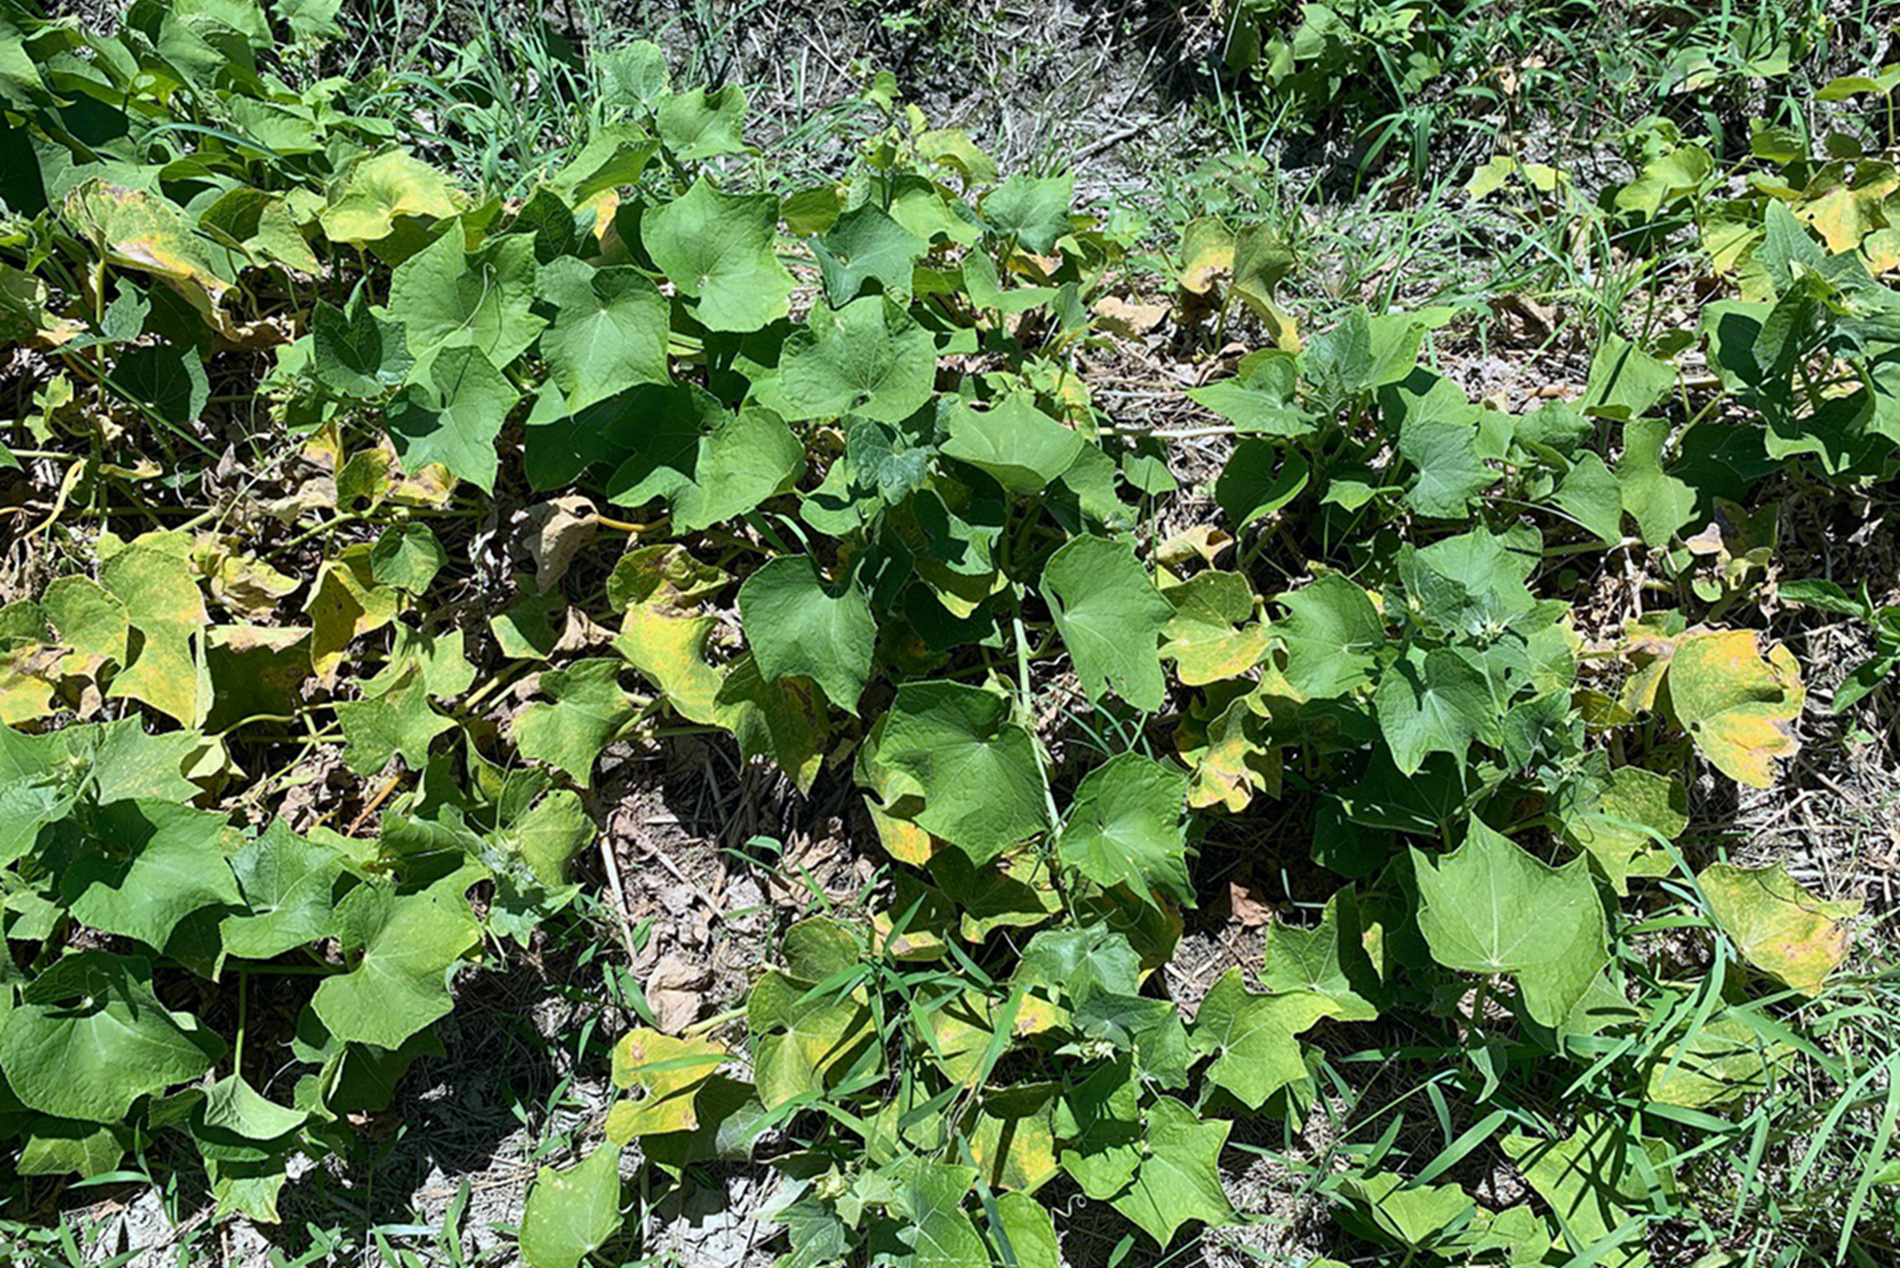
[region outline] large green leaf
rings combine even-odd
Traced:
[[[541,268],[538,279],[539,296],[555,308],[553,322],[540,337],[540,349],[548,364],[549,377],[564,394],[568,408],[574,412],[638,384],[668,381],[669,304],[650,280],[632,266],[593,267],[571,257],[561,257]]]
[[[875,1261],[896,1268],[987,1268],[991,1262],[982,1237],[962,1205],[974,1185],[977,1173],[970,1167],[940,1162],[914,1162],[907,1167],[908,1175],[896,1194],[893,1206],[903,1217],[873,1241],[890,1240],[895,1246],[874,1246]]]
[[[743,626],[761,675],[769,682],[797,674],[813,679],[833,704],[854,714],[868,679],[878,629],[867,596],[853,579],[835,587],[820,577],[815,560],[803,555],[772,559],[744,582],[738,597]]]
[[[419,771],[427,765],[429,746],[438,735],[454,728],[454,722],[433,710],[428,685],[421,671],[412,666],[378,695],[364,700],[339,702],[336,706],[337,719],[348,743],[342,759],[350,769],[365,776],[382,771],[392,757],[399,756],[410,771]]]
[[[1053,250],[1057,239],[1070,230],[1068,211],[1073,196],[1074,175],[1070,173],[1042,179],[1020,174],[1011,177],[985,196],[980,207],[981,216],[992,232],[1036,253],[1047,254]]]
[[[1249,1107],[1257,1110],[1277,1089],[1307,1076],[1297,1036],[1325,1017],[1338,1015],[1339,1006],[1320,994],[1302,991],[1258,995],[1247,990],[1241,969],[1228,969],[1203,999],[1190,1038],[1196,1051],[1214,1056],[1206,1077]]]
[[[200,1031],[193,1017],[168,1011],[152,992],[148,962],[91,950],[67,955],[29,986],[0,1029],[0,1070],[19,1101],[44,1113],[88,1122],[121,1123],[137,1099],[198,1077],[210,1069],[223,1048],[216,1037]]]
[[[1137,895],[1164,894],[1187,906],[1194,898],[1186,867],[1186,836],[1183,814],[1188,775],[1177,767],[1133,753],[1120,754],[1089,773],[1077,789],[1068,820],[1063,827],[1056,847],[1061,861],[1106,888],[1125,883]]]
[[[718,192],[702,176],[679,198],[648,209],[641,220],[641,239],[654,260],[682,295],[697,301],[696,315],[710,330],[738,332],[755,331],[786,315],[795,280],[776,257],[777,200],[769,195],[737,195]]]
[[[515,737],[522,756],[556,766],[585,788],[591,785],[593,768],[601,753],[634,716],[634,710],[618,680],[621,664],[613,658],[590,658],[542,675],[541,688],[554,702],[530,704],[515,721]]]
[[[1373,700],[1382,731],[1401,774],[1414,775],[1430,753],[1446,752],[1462,763],[1474,739],[1496,744],[1500,741],[1498,705],[1488,678],[1472,653],[1460,648],[1435,648],[1424,652],[1414,649],[1385,668]]]
[[[1385,643],[1385,631],[1378,612],[1363,589],[1341,575],[1325,572],[1306,587],[1277,596],[1289,614],[1271,627],[1286,648],[1287,660],[1285,675],[1288,682],[1309,697],[1338,697],[1366,683],[1376,662],[1375,652]]]
[[[1098,703],[1111,691],[1138,709],[1152,713],[1160,708],[1165,692],[1157,639],[1173,613],[1173,605],[1159,593],[1145,568],[1137,561],[1131,541],[1077,536],[1054,553],[1043,568],[1041,587],[1087,695]]]
[[[390,151],[361,160],[351,167],[319,218],[324,232],[332,242],[365,245],[389,237],[403,221],[398,218],[443,219],[456,215],[459,209],[447,176],[402,151]]]
[[[959,399],[947,409],[948,437],[941,450],[945,455],[968,463],[992,475],[1009,493],[1036,495],[1070,468],[1086,443],[1081,436],[1037,408],[1031,395],[1013,392],[983,411]]]
[[[1607,928],[1602,902],[1583,858],[1553,869],[1472,817],[1464,844],[1449,854],[1434,857],[1414,848],[1412,855],[1420,898],[1418,923],[1435,960],[1449,969],[1482,974],[1511,974],[1517,978],[1528,1015],[1545,1026],[1559,1027],[1608,959]]]
[[[335,912],[340,941],[353,966],[347,973],[326,978],[319,986],[310,1005],[325,1027],[338,1039],[392,1049],[452,1010],[448,978],[465,953],[479,942],[479,930],[469,911],[431,890],[400,896],[384,885],[362,885],[351,891]]]
[[[1644,1148],[1617,1119],[1590,1117],[1566,1139],[1551,1141],[1514,1133],[1503,1138],[1502,1148],[1530,1185],[1560,1219],[1565,1243],[1575,1255],[1589,1254],[1590,1261],[1605,1268],[1645,1268],[1649,1261],[1643,1206],[1649,1197],[1638,1168],[1656,1171],[1655,1159],[1637,1160],[1633,1155]]]
[[[218,927],[224,953],[242,958],[267,959],[333,935],[335,891],[347,865],[341,852],[326,844],[298,836],[280,820],[273,820],[267,829],[232,856],[231,865],[242,892],[243,912],[225,916]]]
[[[468,250],[464,233],[453,226],[430,245],[398,266],[390,278],[389,314],[402,324],[410,349],[419,360],[441,348],[474,348],[495,367],[504,368],[532,344],[546,323],[532,312],[536,269],[531,238],[520,234],[499,238],[472,255]]]
[[[95,814],[70,818],[54,829],[53,856],[58,864],[60,896],[76,919],[99,930],[139,940],[154,949],[162,949],[181,920],[204,907],[239,904],[242,898],[223,847],[226,818],[176,803],[140,800],[117,802],[98,808]]]
[[[1129,1190],[1113,1199],[1113,1206],[1164,1248],[1171,1244],[1183,1224],[1197,1221],[1219,1226],[1235,1218],[1221,1183],[1217,1162],[1232,1124],[1224,1121],[1204,1122],[1190,1109],[1170,1097],[1160,1097],[1148,1111],[1143,1157]]]
[[[872,1051],[876,1037],[870,1008],[862,988],[841,996],[837,991],[812,992],[808,984],[775,972],[767,972],[754,986],[747,1003],[748,1026],[751,1034],[754,1080],[760,1100],[769,1110],[799,1096],[812,1096],[837,1082],[853,1065]]]
[[[710,91],[703,86],[663,96],[655,109],[655,127],[661,139],[677,161],[696,162],[721,155],[742,152],[745,147],[740,135],[747,103],[744,89],[736,84],[726,84]]]
[[[374,399],[402,381],[414,364],[403,325],[376,312],[371,304],[366,286],[358,286],[343,309],[320,303],[312,310],[312,372],[320,384],[338,395],[366,400]]]
[[[786,340],[780,362],[779,392],[794,420],[854,415],[890,423],[902,421],[929,401],[934,385],[936,351],[934,338],[911,317],[907,309],[883,296],[865,296],[836,309],[822,305],[808,314],[806,325]]]
[[[618,1231],[621,1223],[620,1146],[607,1144],[596,1147],[583,1161],[564,1169],[543,1166],[538,1170],[524,1205],[519,1236],[520,1254],[529,1268],[576,1268]]]
[[[1381,402],[1388,415],[1398,420],[1399,451],[1418,471],[1418,478],[1406,494],[1407,503],[1424,516],[1464,519],[1472,500],[1497,480],[1497,474],[1481,462],[1478,446],[1480,411],[1454,382],[1420,370],[1404,382],[1382,390]]]
[[[843,212],[832,226],[813,243],[831,305],[839,308],[856,299],[873,281],[881,293],[910,292],[914,265],[927,252],[928,244],[899,224],[873,202]]]
[[[885,789],[885,808],[910,818],[925,830],[956,845],[978,863],[988,862],[1008,847],[1049,828],[1045,785],[1035,741],[1028,729],[1010,719],[1010,702],[996,693],[954,682],[915,682],[899,685],[896,698],[875,732],[870,761],[896,775],[897,787]]]
[[[445,346],[416,368],[423,381],[411,381],[384,417],[394,446],[410,471],[430,463],[441,463],[452,475],[475,484],[485,492],[492,491],[499,468],[495,442],[519,395],[511,382],[475,346]]]

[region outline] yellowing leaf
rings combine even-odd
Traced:
[[[1711,631],[1685,636],[1670,660],[1665,681],[1675,716],[1713,765],[1739,782],[1762,789],[1773,785],[1774,759],[1791,757],[1799,748],[1790,726],[1801,710],[1806,696],[1794,656],[1781,644],[1772,645],[1764,661],[1751,631]]]
[[[209,704],[209,691],[195,637],[209,619],[187,556],[191,541],[180,533],[146,533],[125,546],[101,567],[101,584],[124,603],[129,623],[137,634],[129,665],[113,680],[107,695],[139,700],[191,727],[201,720],[200,708]]]
[[[374,583],[370,543],[362,543],[345,548],[334,560],[324,562],[304,609],[311,619],[313,627],[311,662],[321,682],[332,683],[347,647],[356,636],[388,625],[397,611],[397,591]]]
[[[216,271],[209,256],[210,242],[198,236],[175,205],[152,194],[92,178],[66,196],[65,214],[93,238],[115,266],[148,272],[167,283],[200,312],[213,327],[227,334],[235,333],[220,305],[233,284]]]
[[[1818,995],[1828,975],[1845,959],[1848,928],[1841,922],[1860,911],[1859,902],[1831,902],[1815,897],[1790,876],[1779,862],[1768,868],[1748,869],[1717,862],[1698,875],[1698,882],[1718,925],[1732,938],[1748,963],[1808,996]]]
[[[620,1145],[637,1136],[695,1129],[699,1123],[694,1101],[699,1090],[729,1056],[722,1047],[708,1039],[680,1039],[642,1028],[627,1033],[613,1049],[613,1079],[615,1086],[640,1093],[613,1106],[607,1121],[607,1137]]]
[[[397,227],[397,217],[423,217],[441,219],[456,215],[458,210],[447,176],[404,152],[392,151],[365,159],[353,166],[319,218],[324,232],[333,242],[363,245],[388,237]]]

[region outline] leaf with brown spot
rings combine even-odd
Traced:
[[[1713,765],[1737,781],[1760,789],[1773,786],[1775,759],[1790,757],[1799,749],[1791,725],[1802,709],[1806,694],[1794,656],[1781,644],[1771,646],[1764,660],[1752,630],[1697,632],[1684,638],[1669,661],[1665,684],[1674,716]]]

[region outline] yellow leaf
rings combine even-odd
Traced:
[[[1847,927],[1841,922],[1860,911],[1859,902],[1831,902],[1815,897],[1790,876],[1779,862],[1768,868],[1748,869],[1717,862],[1698,875],[1699,885],[1719,926],[1732,938],[1748,963],[1808,996],[1818,995],[1828,975],[1840,964],[1846,955]]]
[[[397,229],[397,217],[445,219],[460,212],[447,176],[402,151],[391,151],[362,160],[353,166],[319,218],[323,231],[332,242],[365,245],[387,237]]]
[[[612,1080],[617,1087],[637,1093],[635,1097],[615,1103],[607,1120],[607,1135],[618,1145],[639,1136],[694,1129],[698,1124],[695,1101],[698,1091],[730,1055],[712,1040],[676,1038],[643,1028],[624,1035],[613,1051]]]
[[[1782,645],[1775,644],[1763,659],[1752,631],[1710,631],[1686,634],[1668,662],[1666,685],[1674,715],[1712,764],[1741,783],[1760,788],[1773,786],[1775,758],[1791,757],[1799,748],[1791,727],[1806,699],[1795,657]]]
[[[368,542],[347,547],[335,559],[324,562],[304,608],[313,624],[311,661],[318,678],[327,685],[333,683],[346,648],[355,637],[388,624],[396,613],[397,591],[374,583]]]

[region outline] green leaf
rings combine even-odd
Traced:
[[[1688,484],[1663,470],[1662,453],[1671,431],[1668,423],[1661,420],[1637,419],[1624,424],[1624,451],[1619,459],[1616,474],[1620,487],[1623,508],[1631,515],[1646,546],[1663,547],[1694,517],[1697,494]]]
[[[608,1144],[599,1146],[581,1162],[563,1170],[545,1166],[539,1168],[524,1206],[519,1236],[519,1251],[528,1268],[577,1268],[619,1230],[622,1221],[621,1208],[620,1146]]]
[[[1213,494],[1216,503],[1237,530],[1273,514],[1286,506],[1306,488],[1310,478],[1310,466],[1305,458],[1273,442],[1244,438],[1236,444],[1215,483]]]
[[[668,382],[669,304],[650,280],[630,265],[596,268],[571,257],[562,257],[541,268],[538,279],[539,296],[555,308],[553,323],[541,334],[539,348],[547,361],[549,378],[564,392],[569,410],[575,412],[637,384]]]
[[[265,960],[334,935],[334,893],[347,868],[343,855],[337,849],[296,835],[280,820],[273,820],[267,829],[233,856],[230,862],[242,893],[242,913],[223,916],[218,931],[224,954],[249,959]]]
[[[1342,575],[1324,572],[1306,587],[1277,596],[1289,614],[1271,627],[1287,649],[1286,681],[1311,699],[1339,697],[1367,683],[1377,659],[1374,653],[1385,644],[1384,626],[1367,592]]]
[[[1436,1246],[1444,1232],[1474,1210],[1474,1200],[1455,1184],[1408,1186],[1402,1177],[1388,1173],[1346,1177],[1342,1182],[1342,1192],[1350,1204],[1344,1213],[1351,1225],[1362,1226],[1374,1241],[1391,1241],[1411,1252]]]
[[[1274,349],[1265,349],[1244,355],[1236,367],[1236,375],[1186,392],[1189,398],[1235,424],[1240,433],[1292,438],[1310,435],[1318,429],[1313,415],[1297,403],[1297,363],[1293,355]]]
[[[392,757],[399,755],[409,770],[420,771],[427,765],[429,746],[436,736],[454,728],[454,723],[431,708],[429,690],[420,671],[412,668],[375,698],[337,703],[335,710],[347,743],[343,756],[344,764],[360,775],[381,773]]]
[[[496,239],[472,256],[467,250],[465,233],[453,226],[423,250],[401,263],[390,276],[389,313],[402,323],[411,351],[420,363],[432,352],[452,348],[473,348],[496,368],[505,368],[532,345],[546,323],[532,312],[536,270],[531,236],[512,235]]]
[[[353,889],[335,909],[339,940],[354,966],[347,973],[323,979],[310,1003],[317,1017],[336,1039],[392,1049],[452,1010],[448,977],[465,953],[480,942],[479,929],[466,907],[452,908],[447,900],[428,890],[399,897],[384,885],[365,884]]]
[[[1247,990],[1242,970],[1235,966],[1222,975],[1202,1001],[1189,1039],[1197,1052],[1215,1056],[1207,1072],[1208,1080],[1256,1111],[1279,1088],[1307,1077],[1297,1036],[1323,1018],[1338,1015],[1339,1008],[1331,1000],[1310,992],[1256,994]]]
[[[1602,542],[1614,546],[1622,541],[1623,487],[1597,454],[1585,450],[1575,461],[1553,494],[1552,501]]]
[[[237,906],[242,899],[223,847],[226,818],[176,803],[139,800],[115,802],[98,808],[95,816],[69,818],[54,828],[54,855],[59,861],[59,892],[74,918],[101,931],[133,938],[161,950],[184,917],[208,906]]]
[[[973,409],[967,401],[957,400],[950,406],[946,420],[948,436],[940,451],[946,456],[968,463],[996,478],[1006,491],[1025,496],[1037,494],[1070,468],[1087,442],[1078,434],[1038,409],[1029,393],[1010,393],[986,410]]]
[[[468,481],[491,493],[500,465],[494,444],[519,395],[512,384],[483,353],[472,347],[451,345],[426,360],[426,382],[412,382],[396,400],[384,420],[394,445],[409,471],[431,463],[440,463],[454,476]]]
[[[898,776],[899,793],[884,796],[886,809],[904,815],[934,835],[951,842],[978,863],[988,862],[1008,847],[1048,829],[1045,786],[1035,740],[1027,728],[1011,720],[1009,701],[981,688],[950,682],[912,682],[899,685],[893,705],[875,730],[868,760]]]
[[[1054,250],[1057,239],[1070,231],[1069,206],[1073,199],[1074,175],[1070,173],[1055,177],[1037,178],[1019,174],[1011,177],[985,196],[980,205],[980,214],[992,233],[1000,237],[1013,239],[1017,245],[1032,252],[1045,255]]]
[[[839,586],[828,584],[818,571],[817,562],[806,555],[771,560],[746,580],[737,596],[743,627],[760,673],[769,683],[794,674],[812,678],[833,704],[856,716],[857,704],[867,682],[878,631],[867,596],[854,578]]]
[[[975,1184],[976,1172],[970,1167],[938,1162],[917,1161],[907,1166],[908,1176],[897,1192],[893,1207],[904,1219],[882,1229],[873,1241],[887,1241],[895,1245],[874,1247],[876,1262],[898,1268],[987,1268],[990,1262],[983,1238],[961,1205]]]
[[[785,341],[780,363],[779,390],[793,421],[850,414],[890,423],[901,422],[928,402],[934,386],[937,347],[930,333],[914,321],[908,309],[882,296],[867,296],[837,308],[822,305],[808,314],[806,325]]]
[[[710,91],[703,86],[661,97],[655,109],[655,129],[667,148],[678,162],[696,162],[722,155],[742,152],[745,148],[741,133],[747,102],[744,89],[736,84],[727,84]]]
[[[737,195],[718,192],[702,176],[679,198],[648,209],[641,220],[642,241],[657,264],[682,295],[698,301],[695,315],[710,330],[740,332],[755,331],[786,315],[795,281],[776,256],[777,200],[768,195]]]
[[[1199,1221],[1220,1227],[1236,1218],[1218,1176],[1218,1159],[1232,1124],[1226,1121],[1202,1123],[1193,1111],[1170,1097],[1160,1097],[1148,1111],[1143,1157],[1130,1188],[1111,1203],[1164,1249],[1171,1244],[1183,1224]]]
[[[1473,500],[1499,478],[1481,459],[1478,446],[1481,409],[1470,402],[1461,388],[1449,380],[1419,369],[1403,382],[1380,390],[1381,405],[1388,418],[1398,420],[1398,452],[1419,471],[1418,478],[1406,494],[1406,503],[1420,514],[1437,518],[1464,519]]]
[[[426,524],[413,522],[385,528],[370,552],[371,574],[377,584],[394,586],[419,596],[425,592],[439,571],[447,562],[447,555],[434,533]]]
[[[1059,1163],[1092,1200],[1107,1201],[1126,1189],[1140,1164],[1143,1133],[1139,1109],[1141,1086],[1126,1055],[1101,1066],[1068,1088],[1055,1109],[1054,1123],[1058,1137],[1063,1141]]]
[[[1530,1185],[1561,1220],[1569,1248],[1578,1255],[1588,1252],[1593,1263],[1604,1268],[1641,1268],[1649,1263],[1642,1209],[1649,1197],[1631,1154],[1643,1148],[1617,1119],[1591,1116],[1563,1141],[1549,1141],[1513,1132],[1501,1141],[1502,1148]]]
[[[1586,413],[1601,417],[1628,420],[1644,415],[1667,395],[1675,385],[1676,373],[1674,367],[1647,354],[1622,337],[1610,334],[1597,349],[1592,360],[1585,394],[1579,406]]]
[[[591,787],[592,771],[602,751],[636,715],[618,680],[621,662],[610,658],[593,658],[574,662],[564,669],[544,672],[539,686],[554,702],[530,704],[515,720],[515,739],[523,757],[546,762],[565,772],[582,787]]]
[[[343,309],[319,302],[312,311],[312,373],[320,384],[338,396],[372,401],[405,378],[415,363],[403,324],[377,314],[370,303],[367,287],[359,285]]]
[[[1128,541],[1077,536],[1054,553],[1045,564],[1040,586],[1089,699],[1099,702],[1111,691],[1144,713],[1158,711],[1165,696],[1165,683],[1160,664],[1158,637],[1173,613],[1173,606],[1161,596]]]
[[[126,349],[114,364],[109,377],[113,383],[169,423],[180,429],[197,421],[209,400],[209,385],[202,361],[195,350],[167,344],[150,344]]]
[[[1275,919],[1264,928],[1263,960],[1258,979],[1271,993],[1302,992],[1318,995],[1334,1005],[1338,1019],[1345,1021],[1370,1021],[1379,1015],[1373,1000],[1379,992],[1379,979],[1364,942],[1366,932],[1355,893],[1349,888],[1336,892],[1327,902],[1320,925],[1305,930]]]
[[[863,293],[868,283],[876,283],[877,290],[885,294],[911,291],[913,268],[928,250],[928,244],[902,226],[872,202],[843,212],[832,226],[812,244],[822,272],[829,301],[834,308],[842,308]]]
[[[1749,869],[1715,862],[1698,875],[1697,882],[1719,927],[1733,939],[1745,961],[1809,997],[1819,996],[1828,976],[1846,957],[1848,930],[1844,921],[1859,911],[1859,902],[1831,902],[1815,896],[1793,879],[1779,861],[1769,867]]]
[[[1497,703],[1486,675],[1463,648],[1434,648],[1421,654],[1416,648],[1386,667],[1375,692],[1374,705],[1381,729],[1401,774],[1415,774],[1428,754],[1445,751],[1462,764],[1473,740],[1501,743]]]
[[[996,1197],[997,1222],[1008,1243],[1017,1268],[1060,1268],[1061,1256],[1051,1213],[1036,1199],[1027,1193],[1009,1192]]]
[[[1435,961],[1449,969],[1482,974],[1512,974],[1517,978],[1529,1016],[1545,1026],[1559,1027],[1608,959],[1606,917],[1585,860],[1578,858],[1557,869],[1545,864],[1474,818],[1470,819],[1465,842],[1452,853],[1434,856],[1411,850],[1420,898],[1418,922]]]
[[[1189,907],[1195,900],[1186,865],[1186,831],[1183,817],[1188,775],[1177,767],[1133,753],[1122,753],[1090,772],[1078,787],[1070,815],[1059,836],[1057,848],[1061,861],[1106,888],[1125,883],[1136,895],[1164,894]]]
[[[811,1095],[835,1084],[855,1062],[874,1049],[876,1034],[862,987],[840,997],[836,991],[812,992],[807,985],[774,971],[767,973],[754,985],[747,1004],[755,1083],[761,1101],[769,1110],[797,1097]]]
[[[68,954],[28,987],[21,1002],[13,1007],[0,1030],[0,1068],[13,1092],[26,1106],[57,1117],[109,1124],[124,1123],[135,1100],[197,1078],[209,1070],[223,1049],[216,1037],[200,1032],[194,1017],[166,1010],[151,989],[149,964],[143,960],[92,951]]]
[[[301,1127],[308,1117],[307,1112],[276,1104],[259,1093],[235,1071],[205,1088],[203,1105],[194,1117],[194,1133],[204,1142],[222,1136],[253,1142],[272,1142]]]

